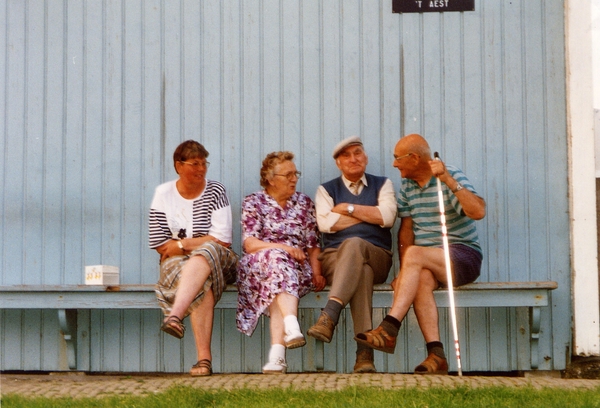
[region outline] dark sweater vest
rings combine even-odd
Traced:
[[[343,182],[341,176],[322,185],[333,200],[334,206],[340,203],[347,203],[370,206],[377,206],[379,193],[387,178],[366,174],[365,175],[368,185],[364,187],[360,194],[356,196],[350,192]],[[390,228],[383,228],[378,225],[364,222],[334,233],[323,233],[323,245],[324,249],[331,248],[337,248],[345,239],[353,237],[359,237],[379,247],[390,250],[392,241]]]

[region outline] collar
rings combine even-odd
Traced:
[[[437,187],[437,183],[436,178],[435,176],[432,176],[428,182],[423,186],[421,188],[421,186],[418,182],[413,179],[408,179],[410,178],[405,179],[407,180],[419,189],[422,190],[424,190],[428,188],[433,186]]]
[[[342,180],[346,187],[349,188],[350,188],[350,184],[353,183],[347,179],[344,175],[341,175]],[[368,185],[367,181],[366,176],[364,173],[360,180],[366,188]]]

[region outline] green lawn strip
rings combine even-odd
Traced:
[[[269,390],[239,389],[231,391],[223,390],[206,390],[185,386],[175,386],[162,393],[144,396],[111,396],[95,398],[45,398],[39,397],[31,398],[15,395],[4,395],[1,400],[1,408],[24,407],[30,408],[69,407],[87,408],[106,407],[156,408],[161,407],[297,407],[458,407],[524,407],[528,408],[543,407],[600,407],[600,387],[594,390],[583,389],[573,390],[558,388],[535,389],[530,387],[485,387],[475,388],[463,387],[443,388],[439,387],[427,388],[378,389],[374,388],[349,387],[340,391],[316,391],[273,388]]]

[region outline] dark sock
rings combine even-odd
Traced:
[[[363,350],[368,350],[372,351],[373,349],[367,346],[360,343],[357,343],[357,350],[356,352],[357,354]]]
[[[323,310],[336,325],[338,322],[340,313],[344,306],[338,302],[330,299]]]
[[[438,341],[434,341],[426,344],[428,354],[432,353],[441,358],[446,358],[445,355],[442,343]]]
[[[388,322],[392,324],[398,331],[401,326],[401,321],[398,320],[394,317],[390,315],[386,315],[384,319],[383,320]]]
[[[392,316],[390,315],[386,315],[380,325],[389,335],[393,337],[397,337],[401,324],[401,322]]]

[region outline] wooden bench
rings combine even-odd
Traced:
[[[77,369],[77,311],[84,309],[155,309],[159,308],[154,292],[154,285],[130,285],[108,286],[74,285],[17,285],[13,286],[0,286],[0,309],[57,309],[59,321],[67,346],[68,368]],[[543,282],[476,282],[455,289],[455,305],[460,308],[483,307],[506,307],[529,308],[531,369],[537,369],[540,359],[538,346],[541,322],[541,307],[549,305],[549,291],[556,289],[558,285],[552,281]],[[373,308],[385,308],[390,306],[392,301],[392,291],[389,283],[374,286]],[[301,299],[300,308],[323,308],[327,300],[328,288],[320,292],[312,292]],[[221,309],[235,309],[237,305],[237,290],[235,286],[228,286],[216,308]],[[449,299],[447,289],[434,292],[438,307],[449,307]],[[322,342],[317,341],[316,358],[316,369],[322,369],[324,364],[324,348]]]

